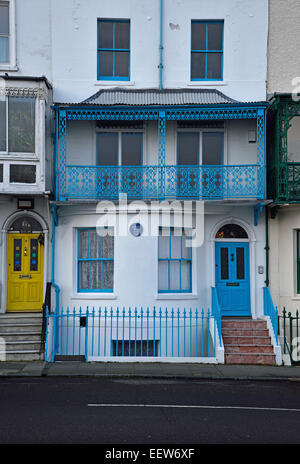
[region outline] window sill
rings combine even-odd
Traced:
[[[24,160],[33,161],[39,161],[39,155],[35,154],[23,153],[14,153],[0,152],[0,158],[1,160],[5,160],[12,161],[21,160],[26,161]]]
[[[193,293],[158,293],[155,297],[156,300],[189,300],[198,299],[198,295],[197,295]]]
[[[228,82],[224,81],[208,81],[201,80],[197,81],[189,81],[187,84],[187,86],[200,86],[204,87],[211,86],[224,86],[228,85]]]
[[[104,81],[98,80],[100,81],[96,81],[94,85],[97,86],[114,86],[114,88],[117,84],[118,88],[120,86],[134,86],[135,84],[135,82],[134,81],[130,81],[120,80],[121,81],[115,80],[111,81],[107,80],[108,81],[102,80]]]
[[[74,300],[86,299],[91,300],[110,300],[117,299],[117,295],[114,293],[100,293],[94,292],[96,293],[77,293],[73,295],[72,295],[71,299]]]
[[[19,68],[15,65],[8,65],[10,64],[5,65],[0,64],[0,72],[4,71],[2,72],[8,71],[15,72],[19,71]]]

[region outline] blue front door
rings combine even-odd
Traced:
[[[222,316],[251,316],[250,299],[250,287],[249,264],[249,244],[244,242],[216,242],[215,247],[216,285],[219,303]]]

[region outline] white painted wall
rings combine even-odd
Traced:
[[[159,22],[160,0],[112,0],[108,2],[101,0],[9,0],[15,8],[16,33],[13,38],[16,43],[16,66],[11,67],[10,71],[19,75],[44,75],[54,84],[54,100],[61,102],[77,102],[110,85],[125,85],[125,87],[159,87]],[[190,63],[191,19],[211,20],[216,19],[224,19],[224,77],[222,82],[207,83],[233,98],[243,101],[264,100],[265,94],[267,65],[266,61],[268,18],[268,0],[192,0],[164,0],[163,19],[163,83],[165,88],[200,88],[208,85],[190,81]],[[97,82],[97,18],[125,18],[131,20],[131,82]],[[0,71],[7,71],[3,65]]]
[[[278,309],[282,310],[284,306],[287,311],[294,313],[297,309],[300,310],[300,295],[297,294],[297,288],[296,281],[297,277],[296,268],[296,230],[300,228],[300,205],[290,205],[288,206],[282,206],[279,211],[275,221],[270,219],[270,272],[271,292],[274,300],[274,304],[278,305]]]
[[[52,0],[51,28],[54,99],[59,102],[79,102],[107,86],[119,86],[143,88],[159,87],[159,0],[112,0],[108,2],[93,0],[63,0]],[[268,17],[268,0],[213,0],[184,0],[164,0],[163,34],[163,84],[165,88],[190,88],[215,87],[235,99],[243,101],[265,100],[266,90],[266,60]],[[96,50],[97,44],[97,18],[125,18],[131,20],[131,82],[97,82]],[[224,81],[205,84],[190,82],[190,43],[192,19],[224,19]]]
[[[249,143],[248,136],[249,131],[256,131],[256,120],[242,120],[240,121],[226,121],[224,129],[224,164],[234,165],[237,164],[257,164],[257,143]],[[67,121],[67,162],[71,164],[88,165],[94,165],[96,161],[96,123],[92,121]],[[158,165],[158,127],[156,121],[145,122],[144,129],[144,138],[143,161],[145,165]],[[173,121],[169,121],[166,126],[166,164],[177,165],[177,124]],[[199,131],[199,129],[191,129],[184,129],[187,131]],[[214,129],[202,129],[202,131],[214,131]],[[102,129],[107,132],[110,129]]]
[[[258,274],[258,265],[265,266],[265,243],[264,222],[263,215],[257,227],[253,227],[253,206],[209,206],[205,207],[204,242],[201,247],[193,248],[193,288],[191,294],[158,294],[157,288],[158,256],[158,246],[157,237],[144,235],[138,238],[129,235],[115,237],[114,260],[114,293],[77,293],[77,227],[95,227],[100,216],[95,214],[95,210],[89,205],[73,207],[60,207],[58,212],[59,216],[59,224],[56,230],[56,264],[55,275],[61,289],[61,305],[73,307],[94,307],[104,306],[113,307],[121,306],[166,307],[206,308],[211,307],[211,287],[214,283],[214,241],[211,233],[220,221],[242,221],[249,232],[250,243],[252,294],[252,313],[255,318],[263,315],[262,296],[262,289],[265,279],[265,274]],[[143,224],[148,223],[145,215],[141,214],[138,219]],[[137,216],[129,218],[131,222],[137,220]],[[121,220],[125,221],[125,217],[120,213]]]
[[[268,78],[267,89],[268,93],[281,92],[293,92],[297,88],[297,93],[299,93],[299,68],[300,64],[299,51],[300,25],[300,5],[299,0],[269,0],[269,29],[268,52]],[[296,82],[292,81],[296,78]]]

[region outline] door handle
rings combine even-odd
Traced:
[[[19,275],[19,279],[32,279],[32,275]]]

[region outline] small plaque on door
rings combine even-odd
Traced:
[[[240,283],[236,282],[232,283],[226,283],[226,286],[235,287],[240,286]]]

